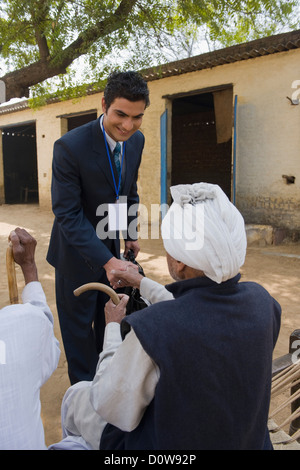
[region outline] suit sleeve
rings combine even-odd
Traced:
[[[76,159],[71,155],[67,147],[61,141],[57,141],[54,145],[54,150],[52,172],[52,208],[62,232],[68,243],[77,250],[93,271],[96,271],[104,265],[113,256],[111,252],[97,236],[94,228],[83,212],[81,201],[81,191],[80,173]]]

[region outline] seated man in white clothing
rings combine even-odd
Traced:
[[[25,282],[25,286],[22,295],[22,304],[16,304],[4,307],[0,311],[0,342],[1,346],[0,367],[0,450],[46,450],[44,431],[41,415],[40,388],[49,378],[57,367],[60,354],[59,341],[54,337],[53,326],[53,316],[48,306],[43,289],[38,279],[38,274],[34,256],[36,244],[36,240],[24,229],[17,228],[8,236],[11,243],[15,262],[21,267]]]

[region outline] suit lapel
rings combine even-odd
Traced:
[[[123,185],[122,184],[124,194],[127,194],[129,190],[129,186],[131,181],[130,175],[133,175],[135,172],[135,164],[136,162],[134,148],[131,140],[130,139],[126,142],[125,153],[125,175]]]
[[[111,169],[108,157],[106,148],[103,134],[100,127],[100,117],[93,124],[92,134],[93,136],[93,150],[96,155],[96,161],[98,166],[105,175],[106,179],[115,191],[115,189],[113,178],[111,173]],[[114,162],[110,152],[110,156],[114,173],[115,179],[117,182],[117,174]]]

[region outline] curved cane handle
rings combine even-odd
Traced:
[[[8,282],[9,294],[10,303],[13,304],[17,304],[19,303],[18,296],[18,292],[16,276],[15,263],[13,256],[12,247],[8,246],[6,253],[6,265]]]
[[[91,283],[85,284],[74,290],[73,292],[75,296],[78,296],[87,291],[92,290],[98,290],[103,292],[107,294],[111,299],[115,305],[119,304],[120,300],[116,292],[111,288],[105,284],[100,283],[96,282]]]

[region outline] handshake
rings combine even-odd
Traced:
[[[115,322],[120,323],[124,317],[134,311],[139,310],[147,306],[141,297],[139,292],[141,280],[144,278],[144,272],[140,265],[135,261],[135,257],[133,251],[129,250],[126,257],[126,261],[120,261],[124,264],[121,269],[112,269],[110,273],[111,274],[110,283],[113,289],[124,288],[124,293],[119,294],[120,302],[117,307],[111,300],[105,305],[105,314],[106,324],[110,322]]]
[[[129,286],[139,289],[140,283],[142,278],[144,274],[142,269],[135,260],[134,254],[132,250],[129,250],[123,260],[118,259],[114,257],[109,260],[104,266],[105,271],[106,269],[106,274],[112,288],[116,289]]]

